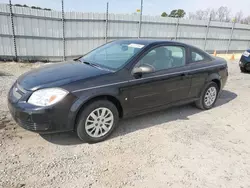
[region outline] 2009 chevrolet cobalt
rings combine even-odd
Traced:
[[[198,107],[205,110],[212,108],[216,101],[218,94],[225,85],[228,75],[227,64],[225,60],[213,57],[199,49],[186,44],[169,41],[143,40],[118,40],[104,45],[73,61],[46,66],[26,73],[18,78],[10,90],[8,96],[9,109],[13,117],[18,124],[24,128],[39,133],[47,133],[67,131],[76,131],[80,139],[90,142],[98,142],[104,140],[110,135],[117,125],[120,118],[132,116],[165,108],[171,106],[195,102]]]

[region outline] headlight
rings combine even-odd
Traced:
[[[243,56],[248,57],[250,56],[250,52],[245,51],[243,54]]]
[[[59,88],[47,88],[49,89],[44,89],[38,90],[33,93],[28,100],[28,103],[38,106],[49,106],[54,104],[62,100],[68,93],[69,92]]]

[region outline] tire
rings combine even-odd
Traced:
[[[207,84],[206,85],[204,88],[198,101],[195,102],[197,108],[204,110],[208,110],[212,108],[215,104],[217,100],[219,90],[218,86],[215,82],[211,82]],[[206,95],[209,89],[213,90],[214,89],[216,90],[216,93],[213,99],[209,105],[205,102],[206,98]],[[212,87],[213,89],[211,89]]]
[[[245,68],[244,67],[240,67],[240,69],[242,73],[246,73],[247,72]]]
[[[245,70],[247,73],[250,72],[250,63],[247,63],[245,66]]]
[[[88,143],[95,143],[100,142],[108,138],[116,127],[118,123],[119,119],[119,115],[118,111],[116,107],[112,102],[105,100],[97,100],[87,105],[81,113],[78,119],[76,129],[77,134],[80,139],[87,142]],[[105,110],[105,114],[103,115],[102,114]],[[98,115],[99,112],[99,117]],[[112,119],[113,116],[113,121]]]

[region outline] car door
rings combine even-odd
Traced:
[[[189,97],[194,98],[200,97],[199,96],[199,95],[204,86],[205,83],[209,73],[204,67],[212,66],[211,65],[211,58],[205,53],[198,49],[190,47],[189,50],[188,66],[190,71],[189,74],[191,77],[191,86],[190,90]]]
[[[131,113],[135,111],[146,110],[144,109],[152,108],[176,102],[188,98],[191,82],[190,77],[185,73],[186,67],[186,50],[184,46],[172,45],[165,45],[163,46],[158,46],[148,51],[137,63],[134,67],[138,67],[146,64],[154,67],[156,70],[150,73],[142,74],[140,78],[133,77],[130,81],[127,87],[122,89],[123,95],[127,96],[128,101],[125,108],[129,108]]]

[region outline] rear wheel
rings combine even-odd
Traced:
[[[250,63],[247,63],[245,66],[245,68],[246,72],[250,72]]]
[[[199,100],[195,103],[198,108],[205,110],[211,109],[214,105],[217,99],[218,94],[219,90],[218,85],[216,83],[212,82],[208,83],[205,87],[205,88],[202,92]]]
[[[240,67],[241,72],[245,73],[246,71],[247,70],[243,67]]]
[[[85,141],[89,143],[94,143],[102,141],[106,139],[112,133],[114,129],[117,125],[119,118],[118,110],[117,109],[115,105],[111,102],[103,100],[99,100],[90,104],[86,107],[84,109],[81,113],[78,119],[77,126],[77,134],[80,139]]]

